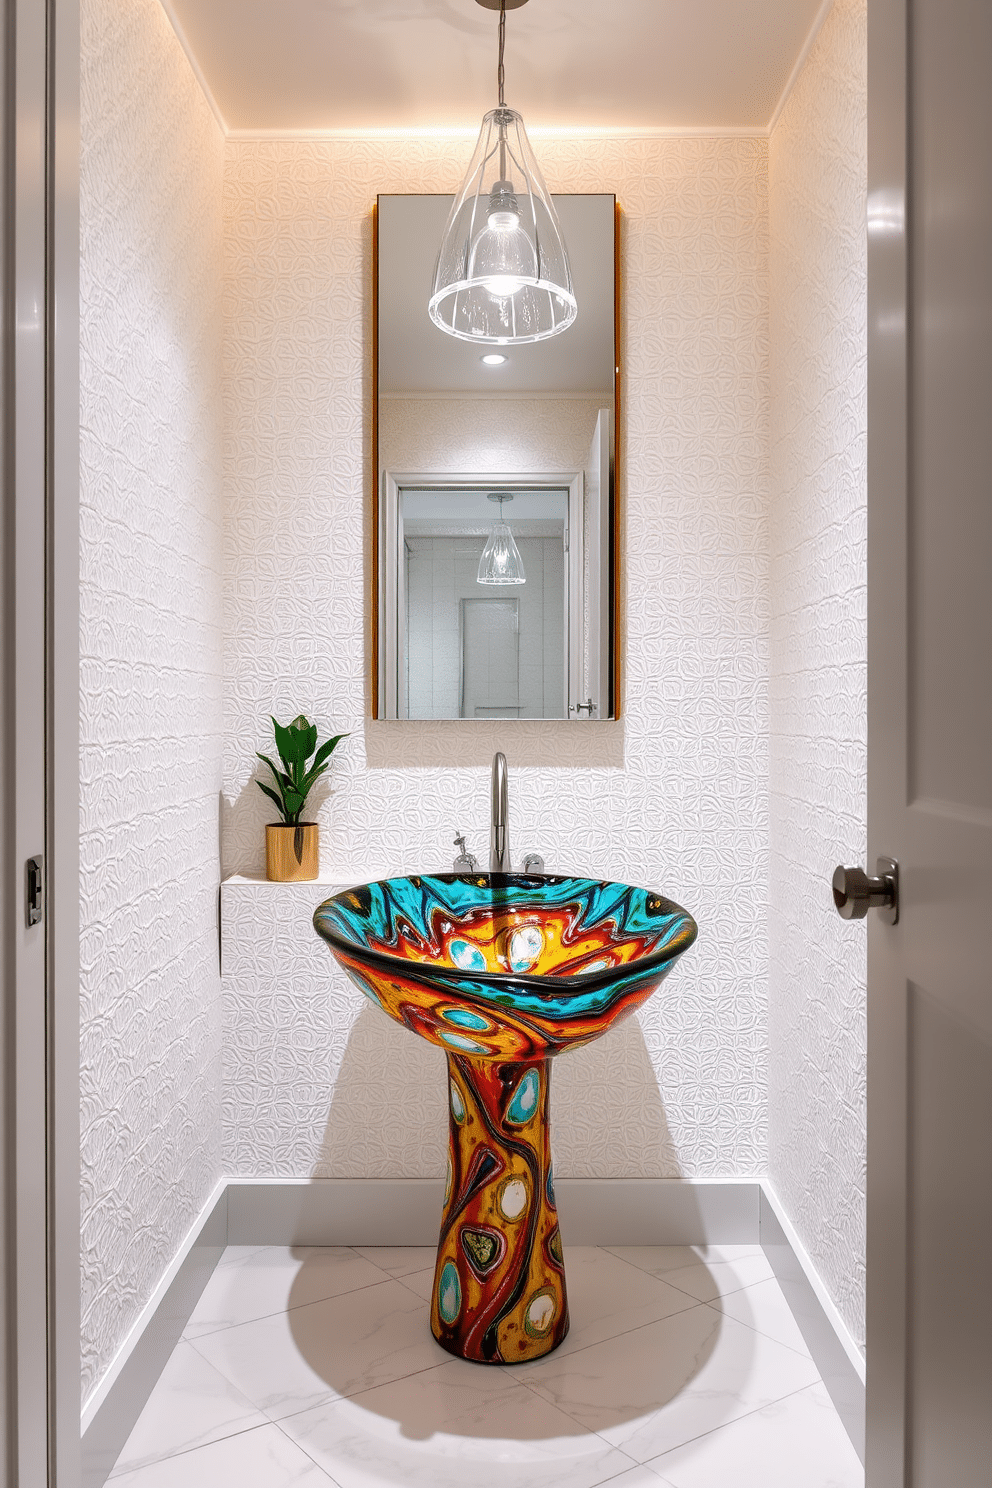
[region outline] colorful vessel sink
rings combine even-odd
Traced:
[[[531,1360],[558,1346],[569,1328],[565,1283],[549,1146],[549,1059],[563,1051],[592,1041],[632,1012],[654,991],[697,936],[696,923],[686,911],[657,893],[623,884],[569,877],[479,873],[472,875],[422,875],[386,880],[341,892],[317,907],[313,923],[347,973],[373,1003],[401,1024],[446,1050],[449,1076],[449,1162],[431,1312],[432,1331],[442,1346],[460,1357],[497,1364]]]

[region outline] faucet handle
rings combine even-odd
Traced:
[[[543,857],[537,853],[529,853],[524,857],[521,870],[525,873],[539,875],[545,873],[545,862]]]
[[[451,865],[454,873],[473,873],[478,871],[478,863],[476,858],[466,851],[466,840],[463,834],[457,833],[454,839],[454,843],[459,849],[459,854]]]

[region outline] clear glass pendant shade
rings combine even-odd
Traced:
[[[512,498],[489,498],[499,500],[500,512],[480,559],[477,575],[477,583],[489,585],[520,585],[527,581],[523,562],[509,526],[503,521],[502,512],[503,500]]]
[[[557,215],[529,143],[520,114],[502,106],[487,112],[468,174],[454,202],[441,243],[429,304],[430,319],[442,330],[463,340],[499,344],[539,341],[557,335],[571,324],[577,312],[568,259]]]

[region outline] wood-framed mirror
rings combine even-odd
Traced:
[[[568,330],[546,341],[515,346],[468,342],[445,334],[429,320],[427,301],[435,259],[451,203],[450,195],[379,195],[373,229],[374,325],[372,572],[372,716],[390,720],[555,719],[582,724],[619,717],[620,676],[617,436],[620,391],[618,238],[619,211],[613,194],[554,195],[569,253],[579,314]],[[493,545],[504,556],[509,528],[510,568],[492,567]]]

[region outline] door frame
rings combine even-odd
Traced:
[[[404,665],[402,619],[407,601],[403,588],[403,566],[399,560],[400,492],[408,488],[489,490],[500,486],[541,489],[554,488],[568,491],[567,561],[565,566],[564,631],[566,646],[566,715],[564,721],[577,721],[574,705],[581,699],[584,639],[584,606],[572,604],[572,597],[582,595],[584,567],[583,509],[583,474],[574,470],[550,472],[500,473],[409,472],[383,471],[379,513],[378,642],[377,717],[381,719],[406,719],[400,704],[400,682]]]
[[[49,0],[48,286],[48,457],[46,655],[47,848],[49,857],[49,913],[47,922],[49,967],[48,1094],[49,1292],[51,1477],[56,1488],[75,1488],[81,1481],[80,1286],[80,772],[79,767],[80,611],[80,0]]]
[[[3,12],[3,402],[2,657],[4,700],[2,787],[4,1284],[3,1439],[0,1473],[4,1482],[74,1488],[79,1481],[79,828],[78,807],[79,347],[79,33],[78,0],[5,0]],[[29,926],[26,913],[27,858],[43,856],[44,918]]]

